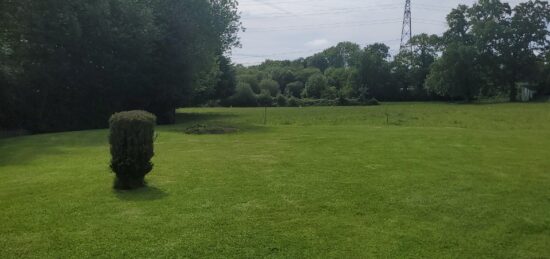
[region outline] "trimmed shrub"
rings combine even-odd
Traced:
[[[116,175],[114,188],[119,189],[133,189],[145,186],[144,177],[151,171],[153,167],[151,160],[154,154],[153,142],[154,140],[154,129],[156,122],[156,118],[153,114],[143,111],[127,111],[113,114],[109,120],[110,128],[110,134],[109,139],[110,143],[111,161],[111,169]]]

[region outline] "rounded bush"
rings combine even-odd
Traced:
[[[280,89],[279,83],[277,83],[277,81],[270,79],[265,79],[261,81],[259,86],[262,92],[263,91],[268,91],[272,97],[276,96],[279,93]]]
[[[239,83],[237,86],[236,93],[231,97],[230,97],[228,102],[231,106],[242,107],[256,107],[258,104],[257,98],[250,86],[249,84],[245,83]]]
[[[288,102],[288,106],[291,107],[299,107],[300,105],[299,100],[293,96],[289,98]]]
[[[119,189],[133,189],[141,187],[145,185],[144,177],[151,171],[153,167],[151,160],[154,154],[154,149],[153,145],[154,137],[154,130],[156,122],[156,118],[153,114],[143,111],[129,111],[117,113],[112,115],[109,121],[110,127],[110,134],[109,139],[110,143],[111,161],[110,168],[116,175],[114,188]]]
[[[283,95],[279,94],[276,98],[277,105],[280,107],[284,107],[287,106],[288,101],[286,97]]]
[[[370,99],[365,102],[365,105],[370,106],[375,106],[380,105],[379,101],[377,99],[373,98]]]
[[[269,91],[264,90],[263,89],[261,94],[257,96],[258,104],[263,107],[271,107],[273,104],[273,99]]]
[[[294,82],[287,84],[286,89],[286,93],[290,96],[299,98],[304,89],[304,85],[301,81],[298,81]]]
[[[321,74],[315,74],[309,78],[305,86],[305,88],[303,93],[303,97],[308,98],[319,99],[321,98],[323,93],[328,87],[328,82],[325,76]]]

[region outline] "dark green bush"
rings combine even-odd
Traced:
[[[294,82],[287,84],[286,89],[286,93],[290,96],[299,98],[304,89],[304,85],[301,81],[298,81]]]
[[[322,74],[318,74],[311,76],[306,83],[304,91],[301,97],[318,99],[322,97],[323,92],[328,88],[328,82],[326,77]]]
[[[339,96],[337,100],[337,105],[340,106],[346,106],[350,104],[348,103],[350,103],[348,99],[343,96]]]
[[[337,100],[335,99],[319,99],[315,105],[318,106],[337,106]]]
[[[127,112],[122,112],[112,115],[109,121],[110,125],[110,134],[109,138],[111,155],[112,157],[110,166],[112,170],[116,175],[115,184],[115,189],[132,189],[141,187],[145,185],[144,176],[151,171],[153,167],[151,160],[154,154],[153,146],[154,136],[154,129],[156,122],[156,118],[153,114],[143,111],[129,111]]]
[[[265,90],[262,90],[261,94],[257,96],[257,101],[259,106],[266,107],[271,107],[273,104],[273,99],[269,91]]]
[[[288,101],[288,106],[291,107],[298,107],[300,106],[299,99],[298,99],[294,97],[290,97]]]
[[[332,86],[327,88],[322,92],[322,98],[325,99],[330,99],[330,100],[338,98],[338,91],[336,87]]]
[[[361,103],[360,99],[352,98],[348,99],[346,99],[347,101],[347,106],[360,106],[362,105],[362,101]]]
[[[229,104],[229,106],[242,107],[255,107],[258,105],[256,96],[249,84],[245,83],[239,83],[237,86],[236,92],[233,96],[228,99],[227,104]]]
[[[266,91],[268,91],[272,97],[276,96],[279,92],[280,91],[280,87],[277,81],[270,79],[265,79],[261,81],[259,86],[261,90],[261,92]]]
[[[208,100],[204,106],[207,107],[220,107],[222,103],[222,101],[220,100],[209,100],[209,102]]]
[[[379,101],[377,99],[373,98],[370,99],[365,102],[365,105],[369,106],[373,106],[380,105]]]
[[[319,99],[314,99],[304,98],[299,100],[300,106],[308,107],[311,106],[336,106],[337,104],[337,100]]]
[[[288,101],[286,97],[283,95],[279,94],[276,98],[277,105],[280,107],[284,107],[287,106]]]

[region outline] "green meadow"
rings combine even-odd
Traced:
[[[268,108],[264,125],[264,108],[204,108],[182,109],[178,111],[178,125],[158,126],[155,144],[154,170],[147,176],[148,187],[134,191],[113,191],[112,184],[114,175],[109,171],[108,129],[27,136],[0,140],[0,258],[78,258],[87,257],[110,258],[367,258],[371,257],[444,258],[550,258],[550,104],[489,104],[467,105],[404,103],[367,107]],[[197,124],[238,130],[227,134],[186,135],[185,130]]]

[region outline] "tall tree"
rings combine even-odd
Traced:
[[[391,83],[390,66],[388,61],[389,55],[389,48],[386,44],[376,43],[377,44],[368,45],[363,52],[358,73],[360,79],[361,85],[357,92],[365,92],[367,89],[370,96],[378,99],[387,100],[395,99],[400,96],[399,90],[395,85]]]
[[[414,47],[412,52],[408,51],[409,50],[402,51],[395,57],[391,65],[394,83],[400,86],[401,89],[406,89],[411,91],[411,94],[409,91],[403,92],[414,99],[418,100],[427,98],[427,93],[424,87],[425,81],[430,69],[430,67],[434,62],[440,49],[441,39],[436,35],[420,34],[412,37],[410,42]]]
[[[510,26],[510,16],[512,11],[509,3],[503,3],[499,0],[481,0],[468,9],[468,20],[470,24],[470,32],[472,36],[474,46],[479,50],[479,63],[483,73],[483,77],[486,81],[483,88],[483,92],[489,95],[495,94],[498,91],[504,90],[506,82],[502,79],[505,72],[502,68],[502,56],[503,40],[506,36],[506,28]]]
[[[18,117],[22,127],[39,132],[104,127],[109,115],[116,111],[132,109],[143,109],[156,113],[160,123],[169,123],[174,121],[175,108],[183,105],[195,94],[192,86],[206,71],[210,71],[218,56],[238,44],[236,33],[240,27],[235,0],[191,0],[187,1],[171,0],[161,1],[139,0],[55,1],[7,0],[1,2],[0,17],[2,24],[9,24],[0,34],[1,55],[9,55],[8,61],[0,61],[2,73],[8,72],[12,82],[11,95],[15,95],[16,104],[21,113]]]
[[[517,101],[517,83],[521,81],[532,81],[534,68],[538,58],[536,53],[548,44],[549,33],[547,27],[550,20],[550,10],[547,2],[538,0],[521,3],[512,9],[509,5],[498,0],[481,0],[469,9],[468,14],[471,25],[471,32],[474,38],[474,42],[480,53],[480,61],[484,72],[489,84],[497,87],[502,86],[500,89],[509,93],[510,101]]]
[[[446,17],[447,24],[449,28],[443,35],[442,39],[443,43],[448,44],[454,43],[458,42],[464,45],[468,45],[473,44],[473,35],[471,35],[471,25],[468,14],[469,10],[469,7],[465,5],[459,5],[458,7],[453,9]]]
[[[327,79],[324,75],[319,73],[314,75],[309,78],[305,86],[303,96],[309,98],[314,98],[318,99],[322,97],[323,94],[328,87],[328,83]]]
[[[359,63],[361,51],[361,47],[357,44],[349,42],[340,42],[335,46],[325,50],[321,53],[326,57],[329,67],[341,68],[352,67],[357,66]]]
[[[307,66],[317,68],[323,72],[328,68],[330,67],[330,64],[328,59],[325,54],[326,53],[317,53],[312,56],[307,58],[306,60],[307,64]]]
[[[296,77],[293,71],[288,67],[282,67],[284,68],[278,67],[280,68],[273,69],[271,72],[271,78],[276,81],[279,85],[280,87],[280,92],[283,93],[285,92],[286,85],[296,80]]]
[[[459,43],[455,43],[448,46],[441,57],[432,66],[431,71],[426,80],[426,88],[431,92],[444,96],[448,96],[452,98],[460,98],[467,101],[471,101],[479,94],[479,90],[482,83],[481,78],[478,61],[479,53],[475,47],[463,45]]]
[[[542,62],[543,56],[538,54],[543,52],[550,42],[550,33],[547,28],[550,21],[550,7],[547,2],[537,0],[518,4],[513,10],[514,15],[511,19],[510,26],[506,28],[504,42],[502,46],[502,62],[504,71],[503,75],[509,87],[511,101],[516,101],[517,87],[517,82],[525,82],[535,84],[538,80],[540,71],[537,66]]]
[[[550,95],[550,51],[548,51],[546,55],[545,61],[544,64],[544,69],[543,76],[541,80],[540,94],[546,95]]]
[[[220,55],[219,60],[219,68],[220,72],[219,79],[215,87],[213,95],[209,98],[214,99],[225,99],[231,96],[235,93],[236,87],[236,72],[230,58],[223,56],[225,55]]]

